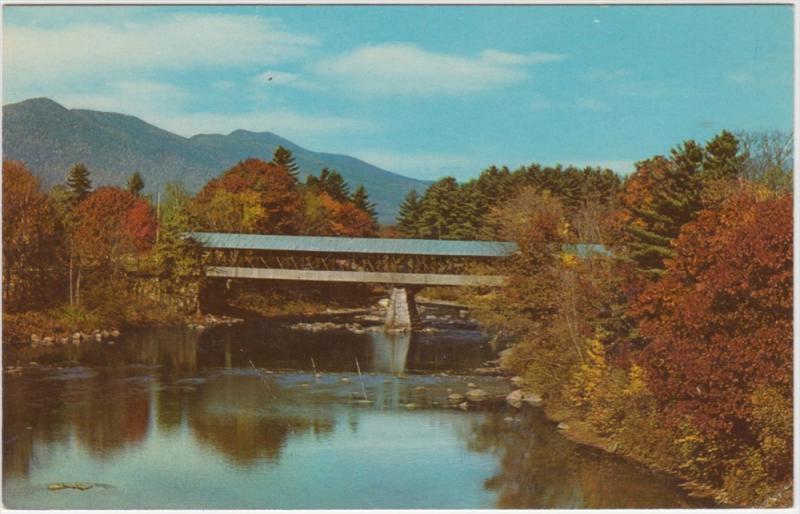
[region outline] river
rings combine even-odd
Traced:
[[[361,508],[681,508],[699,506],[670,479],[626,461],[568,441],[537,407],[512,408],[500,400],[473,404],[464,412],[447,399],[449,394],[466,392],[469,382],[498,396],[511,390],[504,378],[470,375],[470,371],[496,356],[486,336],[452,310],[440,315],[434,332],[405,334],[297,331],[287,321],[267,321],[197,330],[182,328],[142,329],[130,332],[117,342],[6,350],[4,366],[23,365],[23,373],[3,374],[3,501],[10,508],[264,508],[277,509],[312,508],[346,509]],[[78,482],[93,485],[89,490],[49,490],[48,484]],[[333,316],[328,320],[347,321],[353,317]]]

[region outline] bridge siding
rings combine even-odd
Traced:
[[[411,273],[348,271],[296,270],[216,266],[206,268],[206,275],[210,277],[305,281],[374,283],[404,285],[437,286],[483,286],[498,287],[503,285],[505,277],[496,275],[425,274]]]

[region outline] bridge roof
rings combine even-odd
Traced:
[[[396,239],[302,236],[214,233],[193,232],[186,235],[209,248],[228,249],[243,249],[273,251],[331,253],[392,254],[479,257],[501,257],[509,255],[517,250],[517,244],[509,242],[480,241],[429,240],[421,239]]]

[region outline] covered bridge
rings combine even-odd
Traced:
[[[508,242],[362,238],[214,233],[193,232],[186,235],[201,244],[206,251],[206,276],[216,277],[327,282],[347,282],[376,283],[400,286],[502,286],[504,276],[480,273],[487,263],[507,257],[517,251],[516,244]]]

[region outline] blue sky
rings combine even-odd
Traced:
[[[44,95],[65,105],[127,113],[185,136],[210,132],[227,133],[237,128],[272,131],[310,149],[353,155],[390,170],[426,180],[452,174],[461,180],[474,176],[490,164],[548,164],[605,165],[623,173],[631,171],[635,161],[660,153],[688,138],[705,141],[721,130],[792,130],[793,27],[791,6],[716,6],[440,6],[170,7],[12,6],[4,8],[4,104]]]

